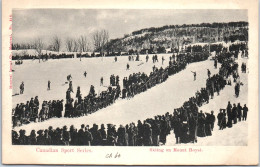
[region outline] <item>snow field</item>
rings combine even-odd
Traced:
[[[25,92],[23,95],[13,96],[13,106],[21,102],[25,102],[32,97],[39,96],[40,103],[45,100],[65,99],[65,94],[68,84],[64,85],[67,75],[71,74],[73,78],[74,93],[71,97],[75,97],[76,87],[80,86],[83,97],[88,93],[90,85],[94,85],[97,93],[107,88],[99,85],[101,76],[104,76],[104,85],[109,85],[109,78],[111,74],[119,75],[121,87],[123,77],[126,77],[135,72],[144,72],[148,75],[152,70],[152,65],[165,68],[168,64],[170,54],[164,54],[164,65],[162,65],[161,60],[162,55],[158,55],[158,63],[152,64],[151,55],[148,63],[145,62],[145,55],[140,56],[141,62],[129,62],[127,57],[118,57],[118,62],[114,63],[114,57],[83,59],[80,62],[79,59],[47,60],[49,61],[39,63],[38,61],[26,60],[22,66],[15,66],[14,79],[14,93],[19,91],[19,85],[23,80],[25,83]],[[218,69],[214,69],[213,61],[208,60],[206,61],[189,64],[186,69],[174,75],[169,77],[167,81],[152,88],[140,94],[129,100],[123,99],[118,100],[112,105],[98,111],[90,115],[78,118],[53,118],[44,122],[32,123],[15,128],[14,130],[25,129],[27,134],[33,129],[37,130],[48,128],[48,126],[58,127],[73,125],[79,129],[81,124],[87,124],[91,126],[95,123],[98,125],[110,123],[117,125],[117,129],[121,123],[123,125],[133,122],[137,123],[138,120],[144,120],[168,112],[172,113],[174,108],[178,108],[190,97],[194,96],[196,91],[206,86],[207,73],[207,69],[211,70],[211,75],[218,73]],[[231,128],[224,129],[223,131],[219,131],[216,123],[212,137],[198,138],[198,142],[193,145],[247,145],[247,122],[240,122]],[[199,108],[205,112],[210,112],[212,109],[217,117],[220,108],[226,108],[227,102],[236,103],[240,102],[241,105],[247,104],[247,85],[247,79],[248,75],[240,72],[241,62],[247,62],[247,59],[238,58],[239,65],[240,79],[244,84],[240,90],[240,95],[237,99],[234,95],[234,84],[231,86],[227,86],[221,91],[219,96],[215,95],[214,99],[210,99],[209,103]],[[167,136],[167,141],[166,145],[175,145],[174,133]],[[197,71],[197,80],[193,82],[193,75],[191,71]],[[47,91],[47,81],[51,80],[51,91]],[[130,63],[130,70],[126,70],[126,63]],[[83,75],[85,69],[87,72],[87,79]],[[221,66],[218,63],[218,68]],[[225,140],[222,139],[225,135]],[[142,61],[144,64],[140,65]]]

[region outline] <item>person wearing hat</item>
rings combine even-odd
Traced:
[[[33,97],[32,97],[29,103],[29,106],[31,115],[33,115],[33,111],[34,107],[35,106]]]
[[[246,104],[244,104],[243,111],[243,121],[246,121],[247,117],[248,107],[247,108]]]
[[[208,113],[206,113],[205,124],[205,132],[206,136],[211,136],[212,135],[211,130],[211,115]]]
[[[35,130],[32,130],[29,137],[29,145],[36,145],[37,143],[36,135]]]
[[[24,90],[24,82],[22,82],[20,86],[20,94],[23,94]]]
[[[96,145],[101,145],[102,139],[101,133],[98,131],[98,125],[94,124],[93,123],[93,127],[90,129],[90,133],[92,134],[93,139],[91,145],[95,146]]]
[[[210,119],[211,131],[213,131],[216,118],[215,119],[214,111],[212,110],[210,115]]]
[[[70,134],[67,130],[67,126],[64,126],[62,132],[63,130],[62,135],[62,137],[64,145],[69,146],[70,140],[71,142],[71,138]]]
[[[45,144],[45,140],[43,134],[43,130],[38,130],[37,133],[38,134],[37,139],[37,145],[44,145]]]
[[[198,115],[198,123],[197,136],[201,137],[205,137],[206,136],[205,131],[205,116],[203,112],[202,113],[202,109]]]
[[[100,133],[102,138],[102,142],[101,145],[106,145],[106,142],[107,136],[104,124],[101,124],[101,128],[99,130]]]
[[[28,143],[28,137],[25,135],[26,131],[21,129],[19,132],[19,144],[22,145],[27,145]]]
[[[54,129],[51,137],[53,146],[54,145],[60,145],[60,138],[61,138],[60,134],[59,130],[60,132],[59,128],[56,128],[55,131]]]
[[[120,126],[117,131],[117,137],[118,135],[117,142],[117,146],[126,146],[126,131],[125,127],[122,126],[124,125],[120,125]]]
[[[85,125],[83,124],[82,123],[81,128],[78,132],[78,145],[83,146],[84,145],[85,131]]]
[[[48,129],[48,133],[51,138],[52,141],[54,137],[54,131],[52,126],[49,126]]]
[[[239,123],[241,121],[242,113],[242,108],[240,104],[241,103],[238,103],[237,108],[237,116]]]
[[[130,125],[126,132],[128,135],[128,145],[131,146],[135,146],[136,144],[135,140],[136,136],[134,123],[130,123]]]
[[[63,98],[62,100],[57,102],[57,116],[58,118],[62,117],[63,105]]]
[[[44,131],[44,145],[52,145],[52,139],[50,135],[49,136],[49,131],[50,130],[46,129]]]
[[[34,104],[38,107],[39,107],[39,103],[38,96],[36,96],[34,100]]]
[[[143,128],[143,145],[146,146],[151,146],[152,144],[152,132],[151,125],[149,123],[145,122],[143,126],[144,130]]]
[[[232,126],[232,121],[233,117],[232,112],[232,106],[229,100],[227,108],[227,110],[226,108],[227,112],[228,120],[227,125],[230,129]]]
[[[93,140],[93,138],[91,132],[89,130],[89,125],[86,125],[83,139],[84,139],[84,145],[91,146],[91,144]]]
[[[237,109],[236,104],[233,104],[232,113],[234,123],[233,121],[233,123],[236,124],[237,122]]]
[[[107,124],[107,145],[111,146],[115,146],[116,142],[116,135],[117,133],[114,125],[110,124]]]
[[[76,130],[72,124],[70,127],[70,131],[69,131],[71,138],[70,145],[75,145],[73,146],[78,145],[78,137],[77,128]]]

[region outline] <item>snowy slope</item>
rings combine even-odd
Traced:
[[[172,76],[165,82],[152,88],[145,92],[135,96],[133,99],[127,100],[120,99],[110,106],[90,115],[78,118],[53,118],[47,121],[38,123],[32,123],[15,128],[15,130],[24,129],[29,133],[33,129],[37,130],[47,128],[51,125],[55,128],[65,125],[69,126],[73,124],[78,129],[82,123],[91,125],[95,123],[99,125],[102,124],[112,123],[117,125],[124,124],[153,117],[159,114],[164,114],[168,112],[172,113],[174,108],[180,107],[189,97],[194,96],[195,92],[205,85],[207,77],[207,69],[210,69],[212,75],[219,71],[213,68],[213,61],[207,60],[207,61],[195,63],[188,65],[186,69]],[[31,90],[26,90],[25,95],[13,96],[13,102],[23,102],[24,98],[29,99],[32,94],[39,95],[39,100],[60,99],[65,98],[65,91],[68,86],[61,86],[64,82],[67,74],[72,74],[73,78],[74,92],[76,88],[76,85],[80,85],[83,96],[88,93],[90,84],[95,85],[97,91],[105,88],[99,86],[99,78],[104,75],[104,82],[107,86],[110,74],[119,74],[121,82],[123,77],[135,72],[143,71],[148,74],[154,65],[151,61],[151,56],[149,62],[139,66],[140,62],[130,62],[130,70],[126,72],[125,66],[128,62],[127,57],[118,57],[118,62],[114,63],[112,58],[104,58],[84,59],[80,62],[79,60],[50,60],[44,63],[39,63],[34,61],[30,62],[25,62],[24,66],[17,66],[15,73],[17,78],[13,79],[18,86],[24,78],[25,85],[29,85]],[[247,122],[240,122],[232,128],[219,131],[216,124],[213,132],[213,136],[204,138],[198,138],[198,142],[194,145],[247,145]],[[244,84],[241,88],[241,96],[234,98],[234,86],[227,86],[221,91],[219,96],[215,96],[208,104],[202,106],[200,109],[207,113],[214,109],[216,116],[220,108],[226,108],[227,102],[236,103],[247,104],[247,74],[240,74],[241,80]],[[169,134],[166,145],[174,145],[175,141],[174,134]],[[55,74],[49,77],[52,82],[51,86],[53,90],[46,92],[48,75]],[[26,76],[22,75],[37,67],[38,69],[32,72],[36,74]],[[193,82],[193,75],[190,71],[197,71],[197,80]],[[88,73],[87,80],[83,76],[83,72],[84,66]],[[168,60],[168,56],[164,55],[166,60],[163,67],[166,67]],[[238,59],[240,65],[242,61],[247,63],[247,59]],[[161,62],[154,64],[160,68]],[[145,55],[140,57],[145,62]],[[159,61],[161,59],[160,54]],[[65,69],[65,71],[60,70]]]
[[[198,137],[198,143],[193,144],[189,143],[190,144],[180,144],[183,145],[202,145],[209,146],[207,145],[214,146],[246,146],[247,144],[248,138],[247,140],[248,134],[248,126],[247,122],[243,121],[236,124],[231,128],[227,128],[223,130],[219,130],[219,128],[217,125],[217,119],[214,126],[214,131],[212,132],[212,136],[208,137],[203,137],[205,138]],[[221,91],[219,96],[215,95],[214,99],[210,99],[209,103],[204,105],[198,109],[204,112],[208,112],[208,113],[213,110],[215,114],[216,117],[219,112],[220,107],[221,108],[225,109],[227,106],[229,100],[231,104],[235,103],[235,104],[239,103],[243,108],[244,104],[248,104],[248,73],[241,73],[241,66],[242,62],[243,62],[247,63],[247,59],[243,59],[239,57],[238,61],[239,65],[239,70],[240,80],[244,85],[240,87],[240,95],[237,99],[235,96],[234,83],[232,86],[228,86],[228,85]],[[170,134],[167,138],[167,141],[166,146],[172,145],[176,145],[175,143],[175,139],[174,134]],[[247,114],[251,114],[250,109],[249,107],[249,113]],[[246,120],[249,121],[251,120]]]
[[[172,112],[174,108],[180,107],[189,97],[194,96],[195,92],[201,88],[201,87],[205,87],[207,76],[207,69],[211,70],[212,74],[219,72],[217,69],[213,69],[213,62],[209,60],[203,62],[195,63],[188,65],[186,69],[172,76],[165,82],[152,88],[145,92],[135,96],[133,99],[127,100],[117,100],[116,103],[93,114],[79,118],[64,118],[60,119],[56,118],[53,118],[47,121],[39,123],[30,123],[29,125],[25,125],[18,128],[25,128],[27,131],[33,128],[37,129],[42,128],[46,128],[50,125],[55,127],[65,125],[69,125],[73,124],[78,128],[82,123],[89,124],[98,123],[96,124],[107,123],[120,124],[124,124],[132,122],[137,122],[138,119],[143,120],[147,118],[152,117],[159,114],[164,114],[167,112]],[[55,93],[50,95],[50,92],[45,91],[41,91],[41,93],[35,92],[31,92],[39,95],[41,101],[43,96],[50,99],[54,96],[57,98],[65,98],[65,87],[64,90],[60,90]],[[193,75],[191,71],[197,71],[197,80],[193,82]],[[128,71],[121,70],[121,75],[125,75],[125,73],[131,73]],[[15,100],[22,100],[20,96],[14,96]],[[142,68],[148,72],[151,66],[147,68]],[[95,85],[99,84],[98,78],[96,78],[97,82]],[[64,92],[64,94],[58,93],[59,92]],[[115,70],[112,67],[111,70]],[[73,80],[76,80],[74,76]],[[106,77],[106,82],[108,79]],[[46,86],[44,84],[43,88]],[[60,89],[61,86],[58,85]],[[31,87],[34,89],[36,87]]]

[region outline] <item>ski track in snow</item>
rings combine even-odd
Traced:
[[[19,92],[19,85],[23,80],[25,83],[25,91],[23,95],[13,96],[13,107],[18,103],[22,102],[24,103],[32,97],[39,96],[40,106],[43,100],[65,99],[65,95],[68,84],[62,86],[66,80],[67,74],[72,74],[73,79],[74,93],[71,97],[75,97],[77,86],[81,86],[81,92],[84,97],[89,91],[90,85],[94,85],[97,93],[108,88],[99,86],[101,76],[104,76],[104,85],[109,85],[109,78],[111,74],[119,75],[121,87],[123,77],[127,77],[134,72],[144,72],[148,75],[152,70],[152,66],[161,67],[165,68],[168,64],[170,54],[164,54],[164,65],[162,65],[161,60],[162,55],[158,55],[159,62],[153,64],[151,54],[148,63],[145,62],[145,55],[141,55],[140,58],[145,64],[138,66],[141,62],[129,62],[127,56],[122,57],[118,57],[118,62],[113,62],[114,57],[104,58],[95,58],[87,59],[82,58],[82,62],[77,59],[50,60],[39,63],[38,61],[26,60],[23,65],[14,67],[15,70],[13,78],[13,94]],[[120,124],[125,125],[132,122],[142,121],[148,118],[152,118],[157,115],[161,115],[167,112],[172,113],[174,108],[181,107],[184,102],[194,95],[196,91],[206,86],[207,73],[207,69],[211,70],[211,75],[218,73],[218,69],[214,69],[214,62],[209,59],[208,60],[190,64],[183,70],[176,74],[169,77],[165,82],[155,86],[145,92],[135,95],[131,100],[123,99],[119,99],[113,104],[90,115],[77,118],[52,118],[44,122],[32,123],[15,128],[16,132],[20,129],[25,129],[28,135],[32,129],[36,130],[48,128],[49,126],[58,127],[74,125],[78,129],[82,123],[92,126],[94,123],[98,125],[110,123],[117,125],[116,128],[118,128]],[[247,145],[247,122],[240,122],[230,129],[218,130],[218,126],[216,125],[211,137],[202,138],[198,137],[198,143],[193,144],[189,143],[183,145]],[[231,86],[227,86],[221,91],[219,96],[215,95],[214,99],[210,99],[209,103],[199,108],[205,112],[215,111],[216,117],[220,108],[226,108],[227,102],[236,103],[240,102],[241,105],[247,104],[247,74],[241,73],[241,62],[247,62],[247,59],[238,59],[239,65],[240,79],[244,84],[240,90],[240,96],[237,98],[234,97],[234,84]],[[166,146],[171,145],[175,145],[175,137],[171,130],[171,134],[167,136],[167,141]],[[197,80],[193,82],[193,75],[191,71],[197,71]],[[51,91],[47,91],[47,81],[51,80]],[[130,63],[130,70],[126,70],[126,63]],[[83,75],[85,69],[87,72],[87,79]],[[221,66],[218,63],[218,68]]]

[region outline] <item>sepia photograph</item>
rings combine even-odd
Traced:
[[[222,160],[216,157],[216,161],[193,161],[195,155],[200,156],[213,154],[215,147],[219,152],[219,156],[239,154],[239,148],[248,149],[253,146],[250,139],[254,138],[255,146],[258,146],[258,132],[254,133],[251,127],[258,124],[258,90],[257,86],[258,80],[257,71],[258,51],[251,47],[257,39],[252,35],[252,26],[258,23],[250,21],[251,15],[248,8],[236,7],[229,7],[221,9],[204,8],[141,8],[81,7],[83,8],[45,6],[35,5],[35,7],[11,7],[6,19],[10,25],[6,28],[10,34],[6,36],[8,49],[3,62],[7,71],[3,88],[8,93],[3,96],[8,103],[4,103],[4,143],[8,143],[8,147],[14,151],[29,153],[27,158],[19,160],[7,160],[7,164],[19,163],[26,164],[141,164],[149,165],[166,164],[229,164],[228,156]],[[83,153],[87,156],[102,158],[89,161],[85,160],[67,159],[70,155],[74,157]],[[259,162],[252,158],[252,162],[235,159],[230,164],[254,164]],[[147,156],[143,161],[139,157],[137,161],[130,161],[135,153],[139,156],[143,153]],[[172,156],[185,158],[186,155],[193,158],[189,161],[172,160]],[[47,162],[42,159],[37,159],[40,155],[52,160]],[[150,153],[157,157],[148,162]],[[4,149],[6,157],[9,153]],[[166,155],[162,160],[158,157]]]
[[[250,112],[247,106],[248,94],[248,73],[250,69],[247,62],[250,57],[248,53],[248,29],[247,10],[133,10],[79,9],[14,9],[12,15],[13,22],[12,41],[13,86],[12,93],[12,143],[20,145],[52,145],[125,146],[151,146],[192,144],[199,145],[226,145],[230,146],[247,145],[247,116]],[[224,136],[229,139],[221,142],[219,138]],[[203,15],[211,13],[206,19]]]

